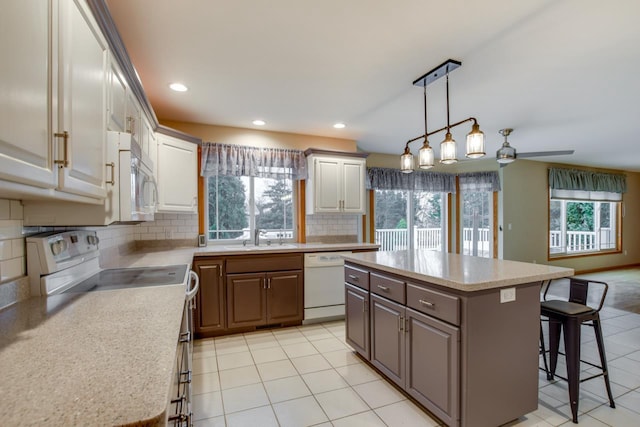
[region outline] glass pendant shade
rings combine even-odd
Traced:
[[[440,152],[440,163],[447,164],[452,164],[457,162],[456,144],[451,135],[450,132],[446,132],[445,140],[441,143]]]
[[[467,135],[466,152],[466,157],[473,159],[483,157],[485,154],[484,133],[479,129],[479,125],[476,123],[474,123],[471,132]]]
[[[401,166],[400,168],[402,173],[409,173],[413,172],[414,166],[414,159],[408,147],[406,147],[404,152],[401,156]]]
[[[434,154],[433,150],[430,146],[426,138],[423,145],[419,151],[419,168],[424,169],[431,169],[434,165]]]
[[[502,146],[496,153],[496,158],[498,162],[504,164],[509,163],[514,161],[516,157],[516,150],[510,146],[508,142],[504,142]]]

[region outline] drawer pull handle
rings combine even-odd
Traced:
[[[359,277],[354,275],[350,275],[348,276],[349,278],[350,279],[357,282],[358,280],[359,282]]]
[[[428,306],[426,307],[432,308],[436,305],[435,304],[431,302],[420,299],[419,301],[421,305]]]
[[[389,291],[389,287],[388,287],[381,285],[377,285],[377,287],[381,290],[385,292],[388,292]]]

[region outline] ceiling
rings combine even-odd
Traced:
[[[532,0],[524,1],[502,0],[398,0],[394,1],[376,0],[105,0],[153,107],[159,119],[251,128],[253,119],[264,119],[268,124],[259,129],[351,139],[364,151],[400,155],[407,140],[424,133],[422,88],[411,85],[414,80],[451,57],[462,62],[462,66],[450,74],[450,105],[451,123],[474,115],[486,136],[486,152],[492,157],[503,141],[497,130],[508,127],[515,129],[508,141],[520,152],[575,149],[575,155],[539,158],[555,162],[640,172],[640,147],[637,122],[640,111],[640,24],[640,3],[636,0]],[[441,78],[428,86],[429,131],[446,125],[445,81]],[[452,131],[461,154],[468,127],[465,123]],[[191,89],[184,93],[171,92],[167,85],[176,80],[184,83]],[[438,157],[442,133],[429,137]],[[346,122],[346,129],[336,130],[331,126],[337,122]],[[422,141],[411,144],[415,155]]]

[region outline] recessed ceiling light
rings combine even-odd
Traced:
[[[267,123],[263,120],[257,119],[258,120],[253,120],[253,122],[252,123],[257,126],[262,126],[266,124]]]
[[[172,83],[169,85],[170,89],[171,89],[178,92],[186,92],[188,89],[188,87],[181,83],[175,82],[176,83]]]
[[[347,126],[343,123],[339,122],[333,125],[334,128],[338,129],[342,129],[346,127]]]

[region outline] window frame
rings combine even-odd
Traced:
[[[568,259],[616,254],[622,253],[623,208],[623,201],[617,201],[578,200],[572,199],[551,199],[549,192],[547,212],[547,260],[552,261]],[[616,205],[615,214],[616,225],[615,236],[615,243],[616,247],[612,249],[601,249],[594,251],[584,251],[569,253],[565,248],[564,252],[558,252],[552,253],[551,248],[551,204],[553,200],[562,201],[565,205],[562,212],[566,212],[566,205],[567,202],[583,203],[612,203]],[[566,233],[566,213],[562,218],[565,225],[563,229]],[[594,212],[597,206],[598,205],[594,205]]]

